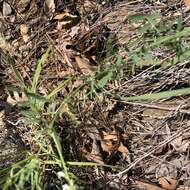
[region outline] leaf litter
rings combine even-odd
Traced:
[[[30,84],[37,62],[51,43],[55,50],[43,67],[38,88],[38,94],[47,94],[61,81],[66,79],[71,75],[77,76],[59,94],[60,99],[78,87],[85,84],[83,78],[92,77],[96,69],[105,68],[108,63],[101,65],[100,63],[113,48],[117,49],[123,60],[129,64],[125,70],[130,70],[129,76],[119,82],[107,84],[114,76],[113,72],[104,75],[97,83],[100,88],[104,88],[102,101],[98,102],[95,98],[87,100],[83,92],[71,101],[73,105],[67,105],[67,113],[71,112],[69,106],[75,105],[75,113],[80,121],[77,125],[69,119],[68,114],[63,116],[57,123],[58,128],[62,141],[63,151],[67,160],[87,161],[118,166],[118,169],[93,168],[70,168],[76,176],[86,181],[88,189],[134,189],[161,190],[188,189],[190,174],[188,170],[189,165],[189,144],[190,140],[189,125],[189,109],[188,96],[164,97],[160,100],[152,100],[145,103],[141,100],[133,102],[121,99],[119,97],[158,93],[164,91],[169,91],[189,86],[189,63],[184,55],[177,60],[173,59],[174,52],[172,52],[170,46],[156,47],[157,44],[169,43],[166,37],[147,46],[149,34],[164,35],[168,28],[156,28],[162,21],[161,17],[178,19],[179,15],[185,20],[189,2],[184,0],[185,4],[171,1],[144,2],[140,1],[118,1],[111,4],[92,1],[79,2],[46,0],[47,1],[3,1],[2,16],[0,20],[2,26],[2,34],[0,34],[1,46],[4,50],[0,54],[5,56],[5,61],[0,63],[6,66],[7,74],[4,80],[5,84],[16,84],[6,58],[11,54],[17,67],[25,81]],[[27,101],[25,94],[13,92],[13,96],[3,97],[3,102],[9,103],[13,108],[19,102]],[[107,59],[111,68],[114,64],[115,53]],[[145,52],[148,47],[152,51],[143,55],[138,47],[142,47]],[[28,128],[22,124],[16,124],[17,129]],[[89,92],[89,86],[85,85],[84,92]],[[110,38],[115,43],[108,46]],[[28,144],[35,144],[29,137]],[[168,66],[166,61],[172,61],[172,65]],[[183,40],[184,48],[189,43]],[[141,41],[141,35],[145,37],[145,41]],[[134,63],[138,65],[137,69],[133,67]],[[179,41],[175,41],[171,46],[175,48],[174,44]],[[134,49],[136,54],[130,55]],[[156,34],[157,29],[162,32]],[[156,61],[152,58],[156,55]],[[12,127],[15,121],[11,121]],[[14,119],[19,120],[19,116]],[[33,130],[32,125],[29,130]],[[126,170],[129,172],[121,172]]]

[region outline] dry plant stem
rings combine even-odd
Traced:
[[[112,175],[112,177],[120,177],[124,174],[125,174],[140,162],[155,152],[155,151],[164,146],[168,143],[170,142],[176,138],[180,136],[184,133],[188,132],[190,129],[190,123],[188,123],[187,128],[183,130],[184,131],[179,130],[173,135],[165,140],[161,143],[156,146],[150,151],[143,156],[131,163],[127,168],[120,172],[116,174]]]
[[[174,111],[179,112],[185,114],[190,114],[190,111],[182,109],[180,109],[180,105],[176,107],[171,108],[173,107],[165,107],[154,105],[142,103],[134,102],[121,101],[119,102],[125,103],[130,105],[134,105],[146,107],[156,109],[170,111]]]

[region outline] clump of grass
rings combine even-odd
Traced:
[[[120,81],[125,80],[133,76],[137,73],[142,71],[145,68],[156,65],[161,70],[184,61],[188,60],[190,56],[189,51],[189,42],[190,28],[185,25],[181,18],[166,18],[156,12],[155,14],[146,15],[138,14],[132,15],[128,17],[128,23],[135,23],[139,26],[135,34],[135,37],[130,39],[129,43],[124,45],[126,51],[129,56],[124,58],[120,56],[118,50],[115,45],[113,47],[113,41],[111,42],[112,46],[108,43],[107,49],[108,51],[104,60],[99,68],[95,74],[88,79],[89,84],[91,88],[90,92],[88,94],[91,98],[95,94],[98,98],[98,93],[104,91],[109,83],[109,85],[115,81]],[[142,100],[159,99],[166,97],[170,97],[182,95],[187,94],[189,91],[188,87],[187,89],[180,89],[176,91],[170,91],[163,92],[159,94],[154,94],[146,95],[135,97],[122,97],[128,101]],[[104,61],[112,63],[108,65]]]
[[[76,78],[75,76],[71,76],[63,81],[53,90],[46,95],[42,96],[38,93],[38,86],[43,65],[47,62],[48,58],[53,50],[52,46],[50,46],[38,62],[34,74],[33,73],[32,85],[28,85],[24,80],[20,72],[16,68],[14,61],[10,59],[9,61],[16,79],[17,79],[19,87],[11,87],[10,90],[16,90],[20,92],[24,92],[27,96],[28,100],[19,104],[20,112],[23,116],[23,122],[26,126],[31,125],[36,126],[33,132],[34,136],[33,139],[37,148],[36,152],[25,152],[25,159],[15,163],[8,167],[0,170],[0,174],[1,178],[0,183],[1,190],[16,189],[21,190],[27,188],[39,190],[45,189],[50,185],[46,180],[46,169],[55,169],[57,176],[57,181],[55,185],[62,189],[62,186],[70,190],[74,190],[78,188],[75,182],[77,178],[74,174],[69,171],[69,166],[98,166],[113,167],[111,166],[88,162],[81,162],[65,161],[60,138],[58,133],[56,130],[56,123],[64,112],[77,124],[77,118],[70,110],[68,106],[72,99],[81,89],[83,85],[71,91],[62,98],[58,98],[58,93],[64,89],[70,82]]]
[[[68,185],[68,188],[72,190],[76,189],[72,175],[69,173],[68,168],[63,155],[59,137],[54,127],[56,119],[65,111],[64,108],[67,104],[71,97],[75,95],[77,91],[73,91],[64,98],[62,102],[56,100],[58,92],[62,90],[68,83],[72,78],[72,77],[63,82],[55,89],[46,96],[40,96],[37,92],[37,88],[39,81],[41,71],[43,66],[47,60],[53,48],[50,46],[39,61],[38,61],[37,65],[32,82],[32,85],[27,85],[19,72],[16,68],[14,62],[10,61],[13,72],[14,70],[15,77],[19,83],[21,90],[25,92],[28,97],[28,101],[21,105],[20,106],[25,109],[20,112],[25,116],[25,120],[28,124],[37,125],[38,131],[42,131],[36,140],[39,150],[35,153],[26,153],[25,159],[19,162],[13,164],[8,168],[2,169],[0,173],[2,176],[0,185],[3,190],[7,190],[11,188],[21,190],[27,187],[31,187],[31,189],[35,189],[40,190],[45,188],[43,178],[44,180],[45,173],[44,169],[49,165],[53,167],[53,166],[58,165],[60,169],[64,174],[64,183]],[[56,148],[56,152],[53,148],[51,144],[49,145],[45,144],[48,137],[51,137]],[[48,104],[48,108],[45,108],[45,104]],[[46,115],[46,118],[43,118],[43,115]]]

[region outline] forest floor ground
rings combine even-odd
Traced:
[[[5,0],[0,0],[0,186],[2,190],[14,189],[50,190],[100,189],[104,190],[108,189],[151,190],[190,190],[190,53],[190,1],[170,0],[166,1],[136,0],[124,0],[116,1],[112,0],[98,1],[81,0],[75,1],[67,0]]]

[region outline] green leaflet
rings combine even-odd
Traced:
[[[157,93],[147,94],[142,95],[138,96],[126,97],[119,97],[123,100],[128,101],[132,101],[147,100],[156,100],[160,99],[173,97],[176,96],[180,96],[190,94],[190,88],[182,88],[184,89],[179,89],[175,90],[167,91]]]

